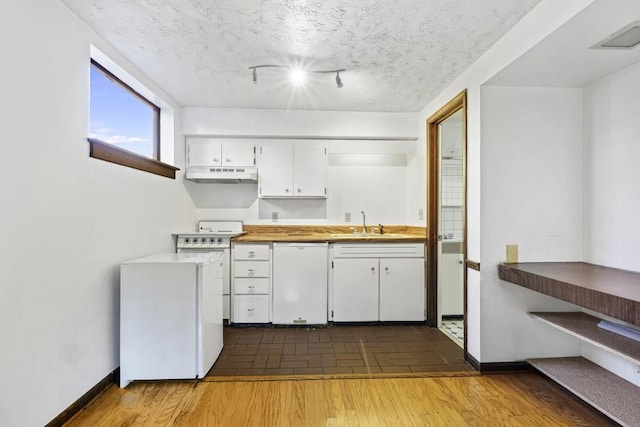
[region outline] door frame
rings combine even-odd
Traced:
[[[440,213],[439,208],[440,162],[439,131],[439,125],[453,114],[462,108],[462,127],[463,139],[462,143],[463,171],[463,198],[464,202],[463,217],[463,260],[467,260],[467,203],[466,198],[467,188],[467,95],[466,88],[448,102],[427,119],[426,127],[427,163],[427,250],[426,276],[427,296],[427,325],[431,327],[438,327],[438,229]],[[466,263],[463,262],[463,291],[464,347],[466,356],[467,340],[467,272]]]

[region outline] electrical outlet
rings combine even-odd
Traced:
[[[420,208],[418,211],[418,218],[419,220],[423,220],[424,218],[424,209]]]
[[[518,263],[518,245],[508,244],[506,246],[506,259],[505,263]]]
[[[351,222],[351,212],[345,212],[344,217],[344,221],[348,223]]]
[[[273,212],[272,213],[272,220],[274,223],[278,221],[278,213],[279,212],[275,211]]]

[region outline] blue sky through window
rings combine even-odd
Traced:
[[[154,152],[153,148],[154,142],[154,110],[147,104],[118,84],[109,79],[103,72],[92,64],[90,79],[90,122],[89,137],[99,139],[144,156],[154,158]]]

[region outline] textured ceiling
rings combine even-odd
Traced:
[[[274,108],[366,111],[418,111],[458,76],[541,0],[351,0],[233,0],[61,0],[76,14],[183,106],[243,108]],[[345,87],[337,89],[334,74],[316,74],[302,87],[292,86],[282,69],[258,69],[258,84],[253,84],[249,67],[260,64],[278,64],[316,70],[347,68],[341,75]]]

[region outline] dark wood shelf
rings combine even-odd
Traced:
[[[636,364],[640,364],[640,342],[600,328],[597,324],[603,319],[581,312],[530,312],[531,316],[547,324],[589,343],[623,358]]]
[[[615,421],[624,426],[637,426],[640,419],[640,388],[593,363],[581,357],[528,359],[528,361],[532,366],[559,384]]]
[[[632,324],[640,326],[640,273],[617,269],[579,262],[543,262],[536,263],[498,264],[498,271],[500,279],[535,291],[612,317]]]

